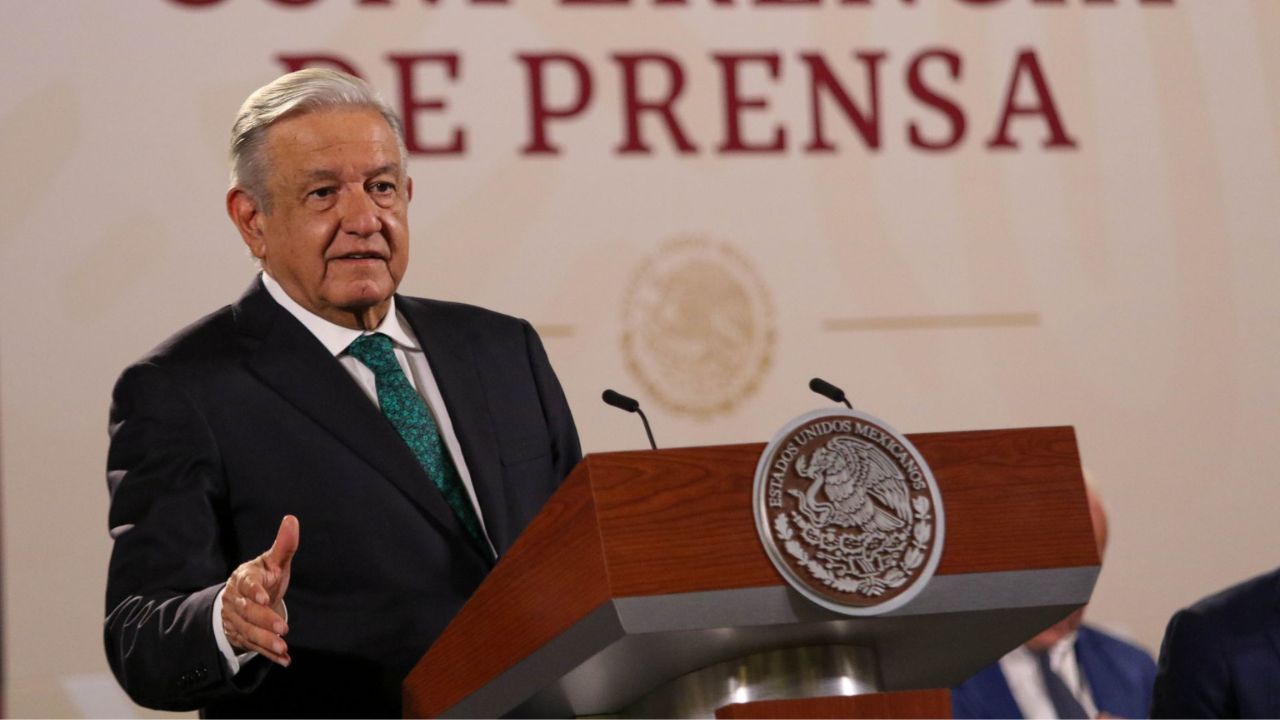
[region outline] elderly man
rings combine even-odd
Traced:
[[[409,259],[407,208],[413,192],[399,120],[361,80],[332,71],[306,70],[281,77],[248,97],[233,128],[229,216],[263,271],[242,298],[186,328],[122,374],[113,395],[108,473],[112,551],[106,598],[105,646],[111,667],[127,692],[142,705],[176,710],[200,708],[208,715],[397,715],[401,680],[581,457],[570,409],[537,336],[528,323],[475,307],[395,295]]]
[[[1083,623],[1083,606],[952,690],[953,718],[1082,718],[1105,717],[1146,718],[1150,709],[1155,664],[1146,651]],[[1099,555],[1105,552],[1108,529],[1105,511],[1095,490],[1086,484],[1087,498]]]

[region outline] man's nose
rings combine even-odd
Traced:
[[[344,194],[341,210],[341,227],[344,232],[364,237],[374,234],[380,231],[382,227],[378,206],[364,189],[360,188],[356,191]]]

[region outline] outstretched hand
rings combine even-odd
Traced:
[[[254,651],[287,668],[291,661],[283,636],[287,634],[288,627],[284,617],[283,599],[289,585],[291,561],[299,545],[299,524],[297,518],[287,514],[282,520],[273,545],[266,552],[236,568],[227,581],[222,604],[222,626],[228,640],[237,652]]]

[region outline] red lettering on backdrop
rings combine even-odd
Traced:
[[[779,56],[775,53],[743,53],[739,54],[712,54],[713,59],[720,64],[723,76],[725,131],[725,139],[717,149],[723,153],[779,153],[785,149],[785,128],[775,125],[772,141],[767,144],[749,144],[742,138],[741,115],[748,110],[762,110],[768,107],[767,100],[759,96],[745,97],[739,92],[738,74],[740,65],[750,62],[764,63],[771,78],[777,79],[780,72]]]
[[[309,67],[328,66],[358,77],[362,77],[361,73],[348,61],[338,56],[320,53],[311,54],[279,54],[275,58],[284,65],[286,73],[295,71]]]
[[[912,95],[923,103],[941,112],[949,120],[951,132],[945,139],[931,140],[925,137],[918,123],[912,119],[908,127],[908,139],[912,145],[927,151],[943,151],[951,149],[958,145],[965,136],[966,128],[966,119],[962,108],[950,99],[936,92],[925,84],[923,73],[923,67],[926,61],[941,60],[945,62],[951,78],[958,81],[961,77],[962,64],[960,56],[956,52],[945,49],[931,49],[922,52],[914,58],[909,67],[907,77],[908,88]]]
[[[1049,129],[1049,135],[1041,146],[1045,148],[1077,148],[1077,142],[1068,136],[1034,51],[1025,50],[1019,53],[1010,81],[1008,91],[995,135],[988,142],[988,148],[1018,148],[1017,143],[1009,135],[1010,120],[1016,116],[1030,115],[1043,117]],[[1028,105],[1018,105],[1016,101],[1020,79],[1024,74],[1030,79],[1037,98],[1036,102]]]
[[[655,53],[634,54],[613,54],[613,59],[620,65],[623,79],[624,116],[625,140],[614,149],[617,154],[650,154],[653,150],[641,138],[639,117],[642,112],[654,113],[663,121],[679,152],[685,154],[697,152],[697,147],[687,138],[671,107],[684,88],[684,72],[678,61],[667,55]],[[659,67],[664,70],[667,78],[667,92],[656,99],[644,99],[640,98],[639,77],[641,64]]]
[[[813,138],[804,148],[810,152],[833,152],[836,146],[824,137],[822,128],[821,91],[825,91],[836,99],[846,118],[851,121],[866,145],[872,149],[879,149],[881,143],[879,115],[878,64],[885,56],[885,52],[858,52],[853,56],[865,66],[869,98],[869,111],[864,113],[853,101],[837,79],[821,55],[814,53],[801,53],[800,58],[810,69],[810,99]]]
[[[361,6],[390,6],[394,4],[395,0],[358,0],[357,4]],[[469,0],[469,3],[474,5],[481,4],[493,4],[506,5],[509,0]],[[430,6],[436,6],[440,0],[418,0],[419,4]]]
[[[590,70],[579,57],[566,53],[523,53],[516,56],[526,67],[530,97],[529,113],[530,123],[530,139],[521,149],[521,154],[560,154],[560,148],[551,144],[547,136],[547,125],[549,120],[570,118],[584,111],[592,99],[592,80]],[[553,107],[548,104],[544,83],[544,68],[554,63],[566,66],[571,72],[576,81],[575,99],[565,106]]]
[[[688,5],[688,0],[654,0],[654,5]],[[710,0],[711,4],[719,6],[731,6],[734,4],[734,0]]]
[[[404,125],[404,137],[407,150],[413,154],[436,155],[456,155],[465,153],[465,134],[462,128],[455,126],[452,130],[451,140],[446,144],[427,145],[420,137],[417,120],[420,113],[426,111],[441,112],[446,109],[446,102],[438,97],[418,98],[414,90],[415,67],[424,64],[442,64],[448,80],[456,80],[459,75],[459,59],[456,53],[403,54],[390,54],[386,57],[398,67],[401,108],[400,114]]]
[[[1139,4],[1162,5],[1172,5],[1175,0],[1138,0]],[[1085,4],[1115,4],[1116,0],[1081,0]],[[1064,4],[1067,0],[1031,0],[1036,4]]]

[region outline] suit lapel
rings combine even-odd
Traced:
[[[993,717],[1023,718],[1022,712],[1015,699],[1004,675],[997,662],[994,666],[995,670],[990,679],[989,696],[993,705]]]
[[[1118,676],[1111,667],[1111,663],[1095,645],[1095,638],[1090,630],[1082,625],[1078,629],[1074,648],[1077,666],[1084,677],[1097,709],[1103,712],[1124,712],[1125,699],[1123,695],[1123,688],[1117,686]]]
[[[247,363],[253,373],[300,411],[315,421],[392,483],[431,519],[458,538],[465,538],[464,532],[442,496],[431,484],[420,464],[392,426],[341,365],[310,332],[272,300],[259,279],[236,306],[237,325],[243,333],[258,337],[261,342],[250,354]]]
[[[1023,718],[1021,711],[1014,698],[1002,669],[998,661],[986,667],[956,687],[952,689],[953,705],[958,717]]]
[[[497,441],[484,392],[484,386],[469,345],[461,333],[435,305],[418,299],[397,296],[397,305],[411,326],[425,353],[433,375],[439,388],[463,454],[481,510],[486,531],[499,555],[505,552],[511,542]]]

